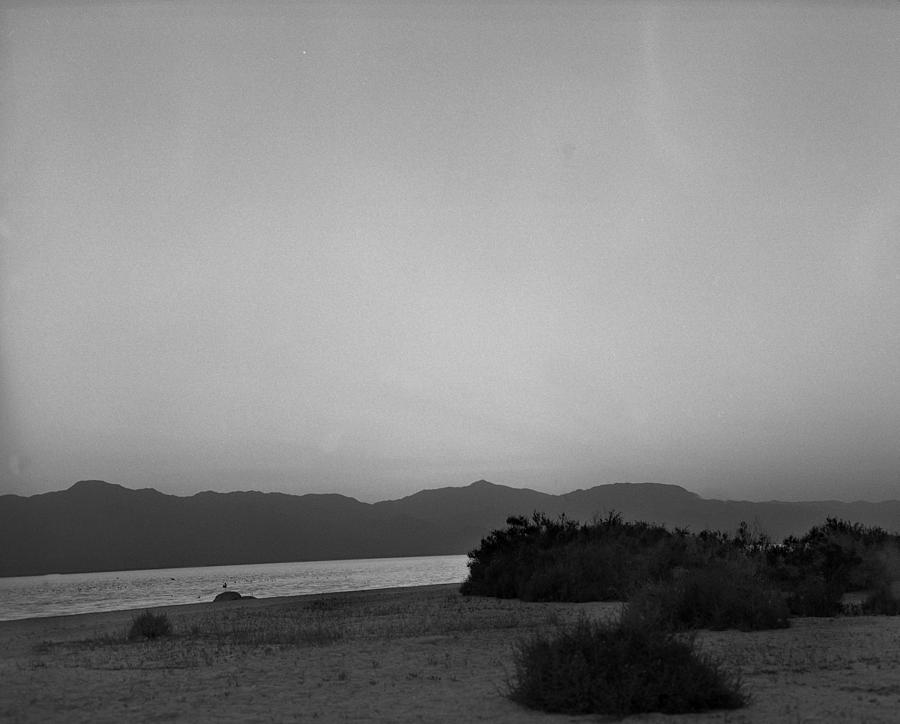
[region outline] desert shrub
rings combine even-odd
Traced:
[[[623,541],[594,542],[583,540],[576,540],[558,547],[539,551],[530,569],[520,572],[516,587],[518,597],[527,601],[595,601],[625,600],[630,592],[647,581],[670,575],[671,567],[661,564],[665,556],[660,555],[660,546],[652,544],[643,549]]]
[[[750,561],[738,559],[733,561],[720,561],[701,569],[686,570],[676,580],[646,585],[629,599],[626,616],[638,621],[653,622],[657,625],[674,630],[683,630],[696,628],[752,630],[784,628],[788,626],[789,609],[781,593],[757,573]]]
[[[861,608],[861,613],[869,615],[900,615],[900,601],[894,595],[890,585],[884,585],[874,590],[863,602]]]
[[[808,617],[829,617],[838,615],[842,610],[842,602],[844,589],[840,586],[827,581],[822,575],[814,572],[804,576],[793,584],[786,593],[786,602],[792,615]]]
[[[531,518],[516,516],[507,518],[507,529],[492,531],[469,556],[469,575],[460,590],[464,595],[486,595],[535,601],[623,600],[648,582],[671,580],[673,570],[702,568],[714,563],[742,557],[760,558],[769,541],[743,524],[736,537],[716,531],[703,531],[695,536],[684,529],[670,531],[663,526],[639,522],[626,522],[615,512],[581,525],[564,517],[554,520],[536,511]]]
[[[460,591],[466,595],[486,595],[527,600],[562,601],[621,600],[628,592],[648,579],[665,576],[681,559],[671,542],[680,537],[662,527],[640,522],[623,522],[620,515],[611,512],[606,518],[582,525],[563,517],[553,521],[539,512],[530,517],[516,516],[507,518],[507,529],[494,531],[481,541],[481,546],[469,553],[469,574]]]
[[[510,691],[513,700],[528,707],[554,713],[581,714],[594,713],[621,716],[646,712],[683,713],[722,708],[733,709],[745,705],[747,699],[738,680],[726,672],[714,661],[696,650],[692,638],[678,638],[675,634],[656,627],[634,625],[630,622],[592,622],[583,618],[572,626],[560,628],[555,634],[538,634],[519,642],[514,652],[516,680]]]
[[[811,528],[806,534],[799,538],[792,536],[785,539],[782,545],[769,547],[765,553],[766,571],[771,581],[784,591],[792,614],[803,616],[834,616],[842,612],[842,596],[848,592],[868,590],[882,591],[887,589],[900,570],[900,536],[890,534],[877,527],[869,527],[828,517],[825,524]]]
[[[563,544],[573,537],[577,524],[562,517],[556,522],[536,512],[531,519],[524,516],[512,516],[507,519],[507,528],[494,530],[486,537],[482,539],[479,547],[468,554],[469,575],[462,585],[461,590],[464,595],[488,595],[503,598],[517,598],[523,585],[523,580],[533,573],[535,559],[540,551],[552,549],[556,545]]]
[[[779,576],[788,583],[810,575],[821,577],[829,586],[847,591],[857,591],[878,587],[890,573],[887,553],[900,551],[900,537],[892,535],[877,527],[868,527],[833,518],[827,518],[825,525],[815,526],[799,539],[791,535],[779,546],[770,546],[766,552],[767,563],[773,575]]]
[[[145,609],[141,614],[133,618],[132,625],[128,633],[128,640],[154,639],[172,634],[172,627],[170,621],[165,613],[157,614]]]
[[[628,600],[640,590],[644,606],[652,601],[677,629],[693,626],[752,629],[784,626],[787,614],[806,616],[834,616],[842,612],[841,598],[848,592],[888,590],[892,581],[900,580],[900,537],[880,529],[831,518],[799,538],[792,536],[774,545],[757,524],[741,523],[735,535],[707,529],[696,534],[642,522],[625,522],[617,512],[583,525],[562,516],[555,521],[536,511],[531,517],[514,516],[507,519],[507,528],[492,531],[469,556],[469,575],[460,590],[465,595],[485,595],[534,601]],[[891,611],[891,603],[881,593],[872,608]]]

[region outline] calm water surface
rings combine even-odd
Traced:
[[[211,601],[225,588],[259,598],[277,596],[462,582],[467,574],[466,555],[281,563],[127,571],[0,578],[0,620],[7,620]]]

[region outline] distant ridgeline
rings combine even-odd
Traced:
[[[100,481],[82,481],[63,491],[25,497],[10,495],[0,496],[0,576],[296,561],[467,553],[510,516],[541,512],[552,517],[565,513],[571,519],[587,521],[616,510],[626,520],[639,520],[698,531],[706,529],[734,532],[743,520],[777,540],[802,533],[830,517],[881,527],[892,532],[900,531],[900,502],[758,502],[707,500],[678,486],[651,483],[603,485],[560,495],[496,485],[482,480],[465,487],[426,490],[401,499],[370,504],[337,494],[292,495],[254,492],[201,493],[188,497],[166,495],[152,489],[133,490]]]

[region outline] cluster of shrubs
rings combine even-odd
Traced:
[[[586,524],[536,513],[529,517],[508,517],[506,529],[492,531],[469,556],[469,574],[460,591],[467,595],[484,595],[533,601],[591,601],[672,598],[669,614],[688,629],[700,627],[758,629],[784,626],[788,615],[831,616],[840,613],[844,594],[856,591],[873,592],[861,607],[866,613],[896,613],[898,606],[891,593],[891,582],[900,579],[900,536],[875,528],[831,518],[799,538],[791,536],[778,545],[743,523],[734,536],[714,530],[697,533],[641,522],[626,522],[615,512]]]
[[[469,556],[469,575],[461,588],[463,594],[550,601],[627,600],[623,619],[614,623],[586,622],[520,643],[516,653],[517,682],[510,695],[518,702],[547,711],[622,715],[653,711],[680,713],[741,706],[747,701],[739,682],[693,648],[693,637],[680,633],[698,628],[756,630],[788,627],[790,616],[831,616],[840,613],[845,593],[868,590],[860,612],[898,615],[900,606],[891,585],[900,578],[900,535],[831,518],[799,538],[791,536],[778,545],[743,523],[735,535],[714,531],[691,532],[640,522],[626,522],[616,512],[587,524],[536,513],[531,517],[509,517],[506,529],[492,531]]]
[[[781,545],[766,545],[758,554],[763,557],[766,574],[786,595],[792,614],[804,616],[832,616],[841,613],[845,593],[864,591],[872,592],[862,605],[862,612],[876,614],[897,614],[900,607],[890,592],[893,581],[900,580],[900,537],[877,528],[830,518],[823,525],[814,527],[801,538],[787,537]]]

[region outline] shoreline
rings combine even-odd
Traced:
[[[514,654],[516,642],[580,619],[617,617],[621,603],[528,603],[516,600],[461,596],[458,584],[435,584],[158,607],[173,622],[173,635],[151,641],[126,642],[125,631],[136,609],[0,622],[0,720],[15,722],[108,722],[168,719],[187,722],[408,721],[574,722],[605,721],[603,717],[555,716],[522,708],[505,696],[515,672]],[[826,619],[792,619],[790,628],[761,632],[699,631],[697,646],[740,675],[752,700],[745,709],[676,716],[642,715],[632,721],[674,724],[693,722],[895,722],[900,693],[895,674],[900,665],[900,617],[846,617]]]
[[[375,588],[461,582],[468,576],[467,557],[462,555],[320,561],[297,561],[284,563],[242,564],[211,567],[189,567],[177,569],[143,569],[0,579],[0,619],[13,620],[209,602],[226,589],[248,595],[267,598]]]
[[[75,617],[107,616],[115,614],[138,613],[147,609],[155,611],[176,612],[180,609],[190,610],[196,608],[197,610],[213,604],[218,608],[233,604],[244,605],[260,602],[278,602],[287,603],[292,600],[337,595],[384,591],[454,587],[458,589],[462,585],[461,581],[456,583],[416,584],[408,586],[400,586],[324,591],[275,596],[265,596],[248,598],[232,601],[216,602],[212,599],[188,603],[154,604],[125,608],[57,614],[9,619],[0,619],[0,628],[7,624],[14,624],[24,622],[52,621],[56,619],[69,619]]]

